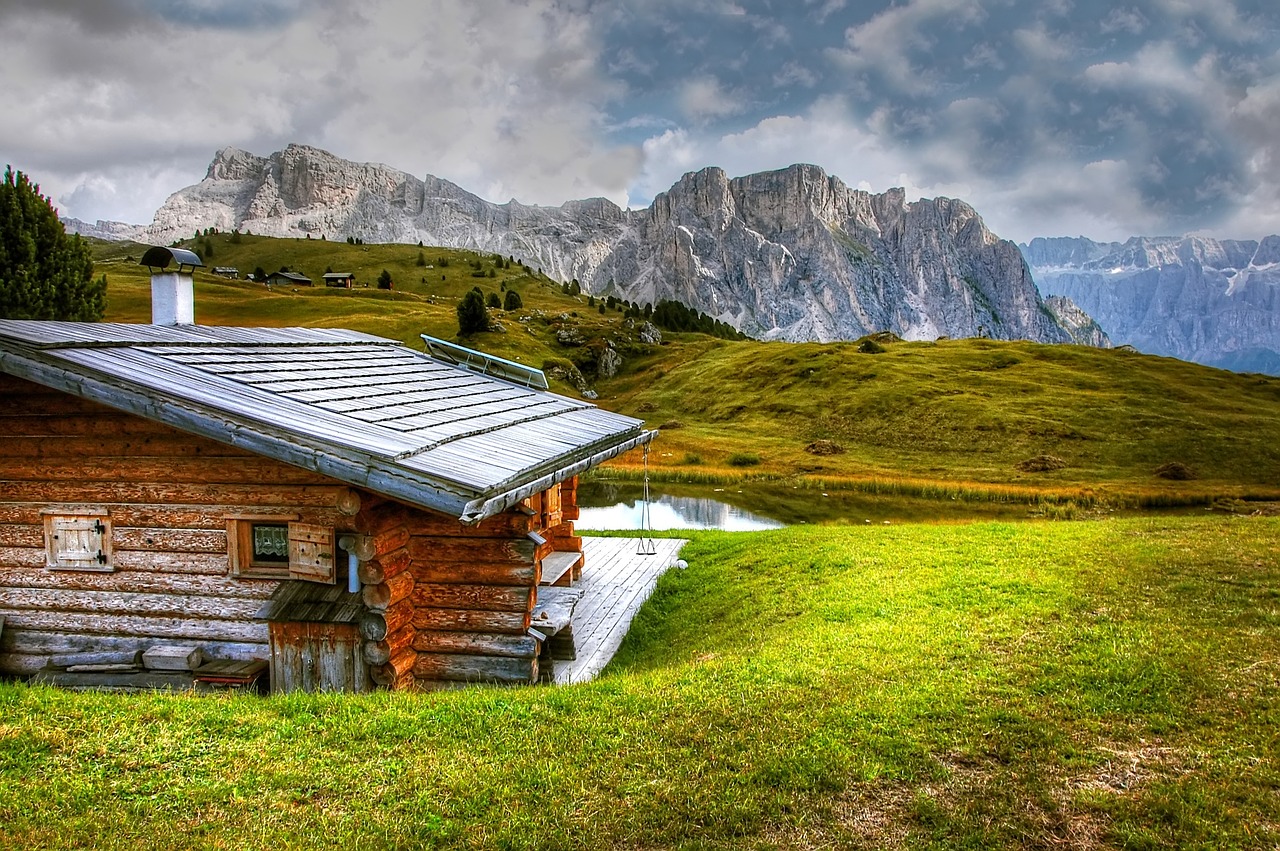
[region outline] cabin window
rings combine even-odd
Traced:
[[[242,578],[299,579],[333,585],[336,579],[335,535],[331,527],[301,523],[290,517],[250,516],[227,518],[228,548],[230,575]]]
[[[45,514],[44,519],[46,551],[46,564],[49,569],[106,572],[113,572],[111,520],[104,514]]]
[[[250,556],[249,563],[251,567],[269,568],[283,566],[287,566],[289,560],[288,549],[288,524],[250,523]]]

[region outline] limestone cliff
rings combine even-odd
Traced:
[[[901,189],[878,194],[851,189],[813,164],[731,179],[718,167],[687,174],[643,211],[624,210],[605,199],[588,199],[551,207],[490,203],[439,177],[419,178],[382,165],[351,163],[312,147],[293,145],[266,158],[228,147],[217,153],[202,183],[175,193],[158,212],[148,232],[151,241],[166,242],[210,226],[275,236],[358,237],[367,242],[421,243],[510,254],[561,280],[578,279],[585,291],[642,303],[674,298],[758,337],[791,340],[846,340],[884,329],[908,339],[973,336],[1063,342],[1072,338],[1040,298],[1018,247],[991,234],[969,204],[945,198],[907,202]]]
[[[1123,243],[1096,243],[1084,238],[1037,239],[1023,247],[1042,293],[1069,297],[1102,325],[1114,343],[1131,345],[1140,350],[1231,369],[1280,373],[1280,236],[1270,236],[1260,241],[1207,239],[1199,237],[1134,237]]]

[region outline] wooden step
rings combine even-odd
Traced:
[[[45,684],[73,690],[126,691],[130,692],[160,690],[185,691],[194,688],[194,679],[190,672],[137,671],[133,672],[74,672],[46,670],[37,673],[30,680],[35,683]]]
[[[578,552],[553,552],[541,560],[542,570],[540,585],[545,586],[555,585],[581,563],[583,556]]]

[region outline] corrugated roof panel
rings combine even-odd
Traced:
[[[58,358],[69,363],[100,371],[161,395],[188,401],[207,409],[232,414],[244,420],[276,427],[336,444],[392,456],[413,447],[396,431],[362,423],[357,429],[350,419],[336,415],[190,367],[150,356],[145,349],[70,349],[57,351]]]
[[[363,392],[358,395],[351,392],[351,388],[331,388],[315,391],[300,391],[288,393],[292,398],[312,400],[329,410],[339,411],[370,410],[386,405],[397,404],[418,405],[420,413],[442,407],[460,407],[503,399],[526,399],[525,395],[517,388],[497,388],[468,385],[447,388],[447,394],[438,388],[422,389],[422,384],[410,384],[381,385],[376,388],[376,393]],[[441,399],[442,395],[448,395],[449,399]],[[316,394],[328,395],[327,399]]]

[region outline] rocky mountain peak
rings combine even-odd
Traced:
[[[1088,240],[1036,239],[1025,247],[1039,290],[1047,296],[1067,296],[1096,320],[1114,343],[1132,345],[1140,350],[1237,370],[1273,371],[1280,360],[1280,265],[1280,236],[1269,236],[1260,241],[1183,237],[1133,237],[1123,243],[1093,243]]]
[[[268,160],[237,148],[228,146],[217,151],[206,173],[205,180],[243,180],[259,178],[267,164]]]
[[[902,188],[878,194],[853,189],[817,165],[805,164],[730,179],[722,168],[710,167],[686,174],[643,211],[629,212],[602,198],[566,202],[558,208],[491,203],[431,174],[421,179],[382,164],[352,163],[313,147],[294,144],[264,159],[230,147],[217,152],[204,182],[171,195],[148,230],[152,240],[165,242],[208,226],[281,236],[359,237],[367,242],[423,243],[513,255],[561,280],[578,279],[585,291],[646,304],[673,298],[758,337],[792,340],[853,339],[875,331],[890,331],[909,340],[982,335],[1062,342],[1071,338],[1041,301],[1017,247],[991,234],[975,210],[960,200],[943,198],[908,201]]]

